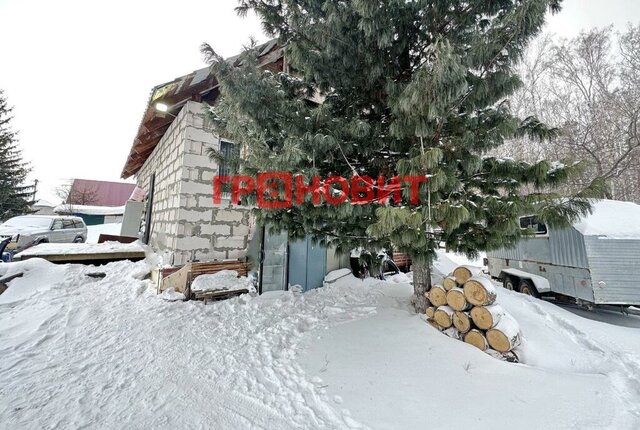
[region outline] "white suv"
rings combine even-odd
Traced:
[[[81,217],[64,216],[24,215],[12,218],[0,225],[0,242],[10,237],[11,241],[7,248],[13,249],[17,252],[21,251],[31,246],[43,243],[82,243],[86,241],[87,235],[87,228]]]

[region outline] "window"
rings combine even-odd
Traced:
[[[55,220],[52,227],[53,230],[59,230],[63,228],[62,220],[58,220],[60,219],[56,220]]]
[[[220,155],[224,158],[219,161],[219,176],[229,176],[233,174],[235,169],[233,167],[233,159],[235,155],[235,146],[232,142],[222,141],[220,143]]]
[[[84,228],[84,224],[83,223],[81,220],[74,220],[74,227],[77,228]]]
[[[64,221],[63,219],[63,228],[66,229],[71,229],[75,228],[73,220],[69,220],[65,219]]]
[[[222,158],[219,161],[219,176],[230,176],[237,172],[236,164],[239,155],[236,146],[231,142],[220,140],[220,150],[219,152]],[[227,183],[223,183],[222,188],[223,196],[229,197],[231,190],[231,182]]]
[[[535,216],[520,217],[520,228],[524,230],[531,230],[536,235],[547,235],[547,227],[544,223],[539,221]]]

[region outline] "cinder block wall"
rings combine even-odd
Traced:
[[[138,180],[147,190],[150,175],[154,168],[156,172],[156,187],[152,217],[152,230],[151,243],[154,248],[171,252],[174,264],[179,265],[193,260],[206,261],[241,258],[246,255],[248,243],[253,233],[249,207],[230,206],[229,200],[223,200],[221,205],[213,205],[212,178],[219,173],[217,164],[208,158],[207,148],[219,149],[220,140],[207,128],[202,104],[191,101],[184,106],[175,120],[139,173]]]
[[[155,183],[152,212],[150,245],[156,250],[173,252],[177,243],[178,225],[178,218],[180,206],[180,188],[182,180],[182,162],[184,154],[184,131],[186,127],[187,112],[183,108],[163,136],[154,150],[137,174],[137,184],[148,193],[150,189],[150,178],[155,172]]]

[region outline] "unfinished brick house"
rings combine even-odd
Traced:
[[[145,239],[155,249],[165,253],[173,266],[193,261],[207,261],[246,258],[250,253],[257,261],[260,254],[265,255],[260,264],[260,276],[264,283],[262,290],[287,288],[289,284],[300,284],[306,289],[320,286],[325,271],[344,266],[345,259],[335,255],[333,251],[322,248],[308,240],[288,243],[286,234],[271,236],[253,222],[249,207],[231,206],[229,199],[224,199],[220,205],[214,205],[212,197],[212,180],[215,175],[229,175],[228,167],[210,160],[207,154],[208,147],[225,153],[233,150],[233,143],[214,134],[207,124],[204,103],[214,104],[219,94],[219,85],[208,67],[154,87],[122,173],[122,178],[136,177],[137,183],[147,194],[147,202],[143,222]],[[276,72],[282,71],[286,63],[283,50],[274,40],[258,48],[259,67]]]

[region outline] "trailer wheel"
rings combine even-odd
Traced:
[[[508,290],[515,291],[517,291],[516,286],[517,280],[510,276],[505,276],[503,280],[503,287]]]
[[[526,279],[522,279],[519,286],[519,291],[523,294],[529,295],[533,297],[539,298],[541,296],[540,295],[533,283],[529,280]]]

